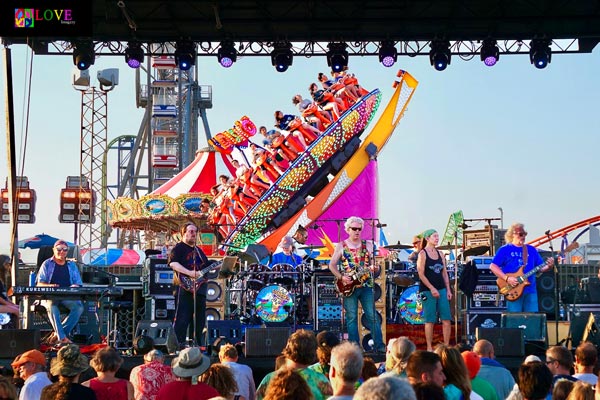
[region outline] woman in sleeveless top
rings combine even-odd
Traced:
[[[451,329],[451,317],[449,301],[452,297],[445,259],[442,253],[435,249],[439,241],[439,235],[434,229],[430,229],[422,233],[423,242],[422,247],[417,260],[417,268],[420,280],[419,288],[424,316],[425,326],[424,326],[427,345],[427,350],[432,352],[433,331],[434,323],[437,322],[437,313],[439,312],[442,323],[442,327],[444,344],[449,345]]]
[[[97,351],[89,363],[96,372],[98,376],[81,384],[90,388],[96,393],[97,400],[134,400],[134,391],[133,386],[128,380],[116,378],[115,375],[122,364],[123,360],[114,348],[110,347],[106,347]]]

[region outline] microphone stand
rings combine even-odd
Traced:
[[[555,328],[555,338],[558,343],[559,337],[559,292],[560,294],[559,281],[558,266],[556,263],[555,253],[552,242],[552,238],[550,234],[550,230],[547,230],[545,233],[549,240],[549,247],[551,251],[551,256],[554,261],[553,270],[554,268],[555,289],[554,298],[555,302],[554,306]]]

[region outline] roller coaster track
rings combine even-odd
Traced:
[[[577,222],[552,232],[547,235],[541,236],[527,243],[535,247],[538,247],[549,242],[554,239],[563,237],[565,235],[571,232],[588,226],[595,223],[600,222],[600,215]]]

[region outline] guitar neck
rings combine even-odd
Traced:
[[[545,266],[546,266],[546,263],[542,263],[530,271],[523,275],[523,278],[526,279],[530,276],[536,273],[540,270]]]

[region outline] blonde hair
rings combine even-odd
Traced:
[[[514,233],[517,228],[519,228],[525,231],[524,224],[520,223],[513,223],[508,229],[505,234],[505,241],[508,245],[508,243],[512,243],[514,237]]]

